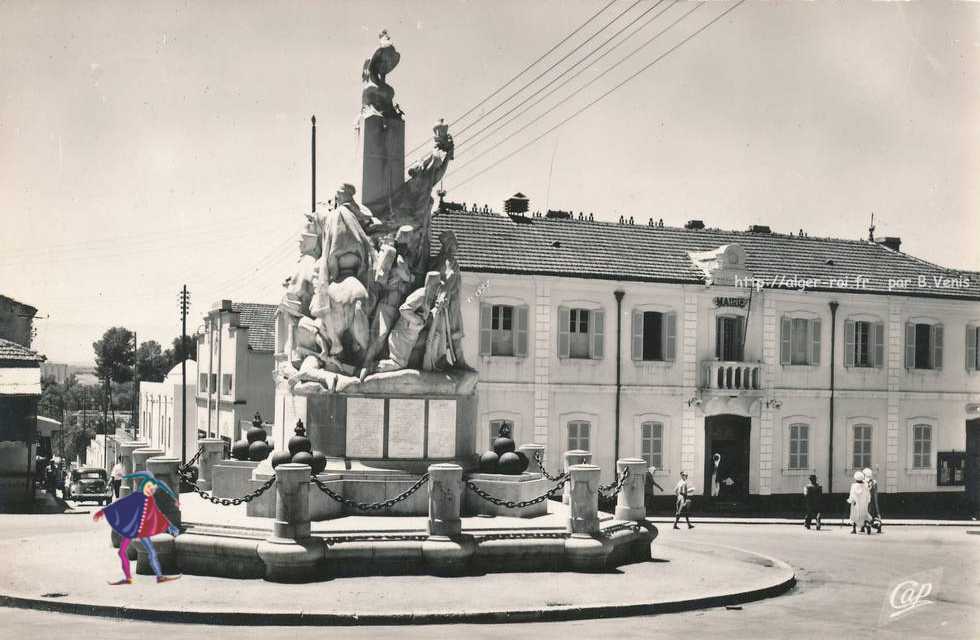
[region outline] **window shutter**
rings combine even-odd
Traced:
[[[739,315],[736,319],[736,355],[737,361],[744,361],[744,356],[745,332],[746,331],[745,322],[745,318]]]
[[[528,343],[528,306],[514,306],[514,316],[513,339],[514,355],[522,357],[527,355]]]
[[[977,338],[977,328],[973,325],[966,325],[966,338],[965,342],[966,346],[966,370],[971,371],[976,370]]]
[[[845,320],[845,352],[844,363],[845,367],[853,367],[855,363],[855,322],[851,320]]]
[[[676,312],[669,312],[663,315],[666,337],[664,344],[664,359],[667,361],[674,361],[676,352]]]
[[[725,324],[721,317],[716,317],[716,344],[715,357],[721,360],[722,354],[722,346],[724,343],[724,328]]]
[[[811,332],[810,339],[811,353],[810,364],[815,365],[820,365],[821,337],[821,321],[818,319],[814,319],[809,322],[810,334]]]
[[[943,325],[937,324],[932,326],[931,330],[932,334],[932,360],[931,364],[933,369],[942,369],[943,359]]]
[[[604,311],[600,310],[590,311],[591,321],[590,327],[591,329],[591,359],[603,359],[604,335]]]
[[[642,311],[634,310],[631,316],[632,338],[632,359],[639,362],[643,357],[643,342],[644,338],[643,331],[643,325],[644,315]]]
[[[910,323],[906,323],[905,328],[905,368],[909,369],[915,367],[915,325]]]
[[[790,318],[783,316],[781,320],[780,360],[781,364],[790,364],[791,360],[791,343],[792,323]]]
[[[491,356],[492,346],[492,339],[491,320],[492,306],[488,304],[480,304],[480,355]]]
[[[884,323],[879,322],[872,325],[873,341],[874,349],[873,353],[874,355],[873,366],[877,368],[881,368],[885,366],[884,357]]]
[[[569,333],[570,311],[568,307],[559,307],[558,312],[558,354],[559,358],[568,358],[570,350],[570,337]]]

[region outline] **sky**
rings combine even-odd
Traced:
[[[710,227],[737,229],[765,223],[775,231],[850,238],[865,238],[874,211],[877,236],[901,236],[903,251],[944,266],[980,271],[980,2],[743,2],[699,2],[578,0],[243,2],[0,2],[0,292],[38,307],[36,348],[54,362],[92,362],[92,343],[110,326],[124,326],[167,346],[180,331],[178,291],[186,283],[193,299],[188,331],[201,327],[203,314],[219,299],[275,303],[297,254],[296,238],[310,199],[310,115],[317,115],[318,200],[328,199],[337,183],[360,181],[355,152],[361,66],[386,28],[402,58],[388,78],[405,113],[407,148],[426,141],[437,118],[446,118],[458,152],[444,183],[448,200],[500,207],[517,190],[530,196],[532,210],[561,209],[590,213],[603,220],[661,218],[672,227],[698,217]],[[579,31],[508,86],[507,82],[580,26]]]

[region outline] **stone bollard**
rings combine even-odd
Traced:
[[[159,449],[149,448],[141,448],[133,451],[133,464],[132,473],[142,472],[147,470],[147,460],[152,457],[163,456],[165,452]],[[139,483],[138,479],[134,479],[131,485],[131,489],[135,489]]]
[[[522,445],[517,449],[522,452],[527,456],[529,463],[527,471],[533,473],[543,473],[541,465],[537,462],[536,457],[539,453],[543,457],[545,450],[545,446],[540,444],[532,443]]]
[[[122,458],[122,464],[124,469],[124,473],[128,474],[133,472],[133,454],[135,450],[147,447],[147,442],[128,442],[120,444],[119,451],[119,457]],[[119,499],[126,497],[132,493],[132,484],[128,481],[121,483],[119,491]],[[119,548],[121,540],[119,536],[114,530],[110,529],[110,535],[111,543],[114,548]]]
[[[209,490],[213,487],[212,480],[212,476],[215,465],[223,459],[224,449],[224,441],[219,438],[211,438],[207,439],[201,439],[197,442],[204,450],[198,462],[198,467],[199,471],[197,485],[203,490]]]
[[[462,466],[450,463],[437,463],[427,467],[430,477],[428,486],[429,500],[429,517],[428,524],[429,538],[422,543],[422,561],[435,575],[456,575],[464,573],[477,547],[471,537],[461,536],[462,526],[460,515],[463,488],[462,475]]]
[[[636,458],[625,458],[617,461],[617,477],[629,468],[629,475],[626,479],[621,490],[617,496],[617,502],[614,515],[616,519],[639,521],[644,520],[646,516],[645,499],[645,476],[647,468],[646,462],[642,459]]]
[[[462,480],[462,467],[456,464],[448,463],[431,464],[428,469],[430,476],[428,485],[429,495],[429,508],[428,531],[430,536],[440,536],[451,537],[458,536],[462,531],[460,515],[463,485]]]
[[[564,470],[567,472],[573,465],[584,464],[591,464],[592,460],[592,453],[584,450],[571,450],[564,453]],[[567,483],[563,490],[562,502],[566,505],[570,503],[570,483]]]
[[[258,545],[258,554],[265,565],[265,580],[277,582],[294,582],[307,581],[317,577],[317,565],[326,557],[323,541],[311,537],[309,497],[311,467],[305,464],[283,463],[275,468],[276,514],[273,523],[273,536]]]
[[[180,485],[177,467],[180,462],[179,458],[158,456],[146,460],[147,470],[159,480],[164,483],[179,497]],[[164,491],[158,489],[154,497],[161,510],[170,522],[179,529],[182,525],[182,519],[180,509],[175,501]]]
[[[612,546],[605,540],[598,538],[599,529],[598,508],[598,492],[600,484],[600,468],[590,464],[578,464],[567,468],[570,475],[571,497],[568,530],[571,535],[566,539],[565,546],[566,561],[571,568],[580,571],[600,571],[604,569]]]

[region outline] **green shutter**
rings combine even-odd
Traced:
[[[666,338],[664,344],[664,359],[667,361],[674,361],[676,356],[676,312],[669,312],[662,315]]]
[[[791,319],[784,316],[781,320],[780,353],[780,361],[782,365],[791,364],[791,345],[792,323]]]
[[[915,368],[916,364],[915,359],[915,325],[911,323],[906,323],[905,328],[905,367],[908,369]]]
[[[570,311],[568,307],[558,307],[558,354],[559,358],[568,358],[570,350],[570,337],[569,333]]]
[[[844,366],[847,367],[853,367],[855,364],[855,346],[856,342],[855,333],[856,325],[854,321],[850,320],[846,320],[844,324],[845,332],[845,343]]]
[[[811,351],[810,356],[810,365],[820,365],[821,337],[821,321],[818,319],[814,319],[809,322],[810,336],[810,345]]]
[[[528,306],[514,306],[513,345],[514,356],[522,357],[527,355],[528,333]]]
[[[973,325],[966,325],[966,337],[965,341],[966,347],[966,370],[971,371],[976,370],[977,352],[978,343],[977,338],[977,327]]]
[[[480,340],[480,355],[491,356],[492,346],[492,337],[491,322],[492,306],[488,304],[480,304],[480,326],[479,330]]]
[[[885,366],[884,355],[884,323],[880,322],[872,324],[874,352],[873,350],[874,357],[873,366],[877,368],[881,368]]]
[[[602,359],[604,346],[604,311],[600,310],[590,311],[591,321],[590,325],[591,339],[591,348],[590,357],[593,359]]]
[[[644,338],[643,331],[643,325],[644,315],[642,311],[634,310],[631,315],[632,338],[631,342],[632,346],[631,354],[634,361],[639,361],[643,359],[643,342]]]
[[[931,364],[933,369],[942,369],[943,361],[943,325],[937,324],[932,326],[931,330],[932,334],[932,359]]]

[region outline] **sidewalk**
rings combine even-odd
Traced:
[[[691,516],[692,523],[735,524],[751,525],[756,524],[778,524],[802,526],[804,517],[792,518],[772,517],[709,516],[699,517],[696,513]],[[882,520],[884,527],[897,526],[945,526],[980,527],[980,521],[976,520],[903,519],[890,519],[886,518]],[[835,527],[850,526],[846,518],[822,518],[822,527]],[[674,516],[648,516],[647,520],[659,524],[667,523],[671,525],[674,521]]]

